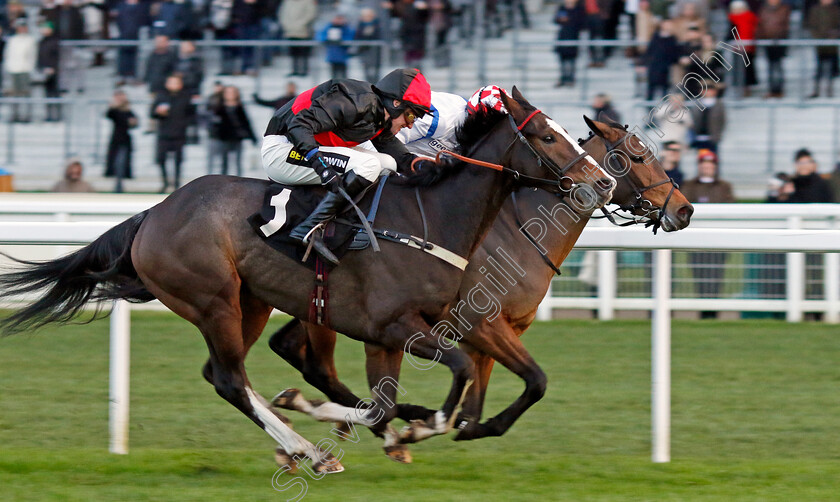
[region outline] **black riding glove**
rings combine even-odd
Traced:
[[[416,159],[412,165],[414,171],[418,172],[426,170],[447,170],[459,162],[457,159],[449,155],[441,155],[439,160],[421,157]]]
[[[305,158],[309,161],[311,166],[321,179],[321,184],[333,192],[337,192],[339,188],[343,186],[342,179],[340,175],[329,165],[323,157],[322,153],[316,148],[309,152]]]

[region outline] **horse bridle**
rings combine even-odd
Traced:
[[[635,196],[635,201],[630,204],[618,205],[617,209],[610,211],[602,207],[603,216],[599,217],[592,216],[595,220],[605,218],[614,225],[621,227],[644,223],[646,227],[653,227],[652,232],[656,234],[669,202],[674,192],[678,188],[678,184],[669,177],[640,188],[631,177],[627,176],[627,180]],[[656,209],[654,204],[644,197],[644,192],[668,183],[672,184],[671,188],[662,206]],[[635,135],[629,134],[611,143],[605,138],[601,138],[606,147],[606,156],[607,162],[612,162],[613,158],[610,154],[614,151],[618,151],[630,157],[626,152],[618,150],[618,146],[625,142],[627,138]],[[618,213],[618,211],[625,211],[632,213],[630,217]],[[615,219],[616,216],[628,221],[619,224]],[[641,211],[645,213],[637,219],[635,211]],[[654,220],[650,216],[655,212],[659,212],[658,217]]]
[[[523,134],[522,130],[534,116],[542,112],[536,108],[521,124],[517,125],[515,120],[511,114],[507,114],[509,123],[515,134],[514,138],[505,150],[502,159],[503,164],[496,164],[466,157],[448,150],[437,152],[436,161],[440,160],[441,155],[448,155],[464,162],[490,168],[511,175],[517,184],[524,187],[539,188],[558,194],[565,194],[571,191],[575,184],[574,180],[565,174],[589,155],[586,151],[572,159],[562,168],[551,159],[540,153]],[[557,176],[557,180],[530,176],[505,166],[517,141],[522,142],[536,158],[538,166],[546,166],[551,172]]]

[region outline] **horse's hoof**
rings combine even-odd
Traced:
[[[297,461],[282,448],[283,447],[277,446],[275,453],[275,461],[279,467],[283,468],[283,467],[289,466],[288,474],[297,474],[298,468]]]
[[[412,420],[410,423],[402,428],[399,434],[399,443],[404,444],[413,443],[418,441],[418,435],[417,433],[419,428],[426,428],[427,424],[421,420]]]
[[[315,473],[322,473],[326,474],[339,473],[344,471],[342,464],[332,455],[330,454],[325,456],[323,461],[317,462],[313,462],[312,468]]]
[[[301,394],[301,390],[292,388],[293,389],[287,389],[283,391],[274,397],[271,404],[276,407],[285,409],[294,410],[293,404],[294,400],[297,396]]]
[[[341,422],[335,422],[335,426],[334,430],[338,431],[337,435],[341,441],[345,441],[347,437],[351,437],[351,430],[346,420]]]
[[[413,460],[410,452],[405,445],[400,444],[400,445],[389,446],[383,447],[386,455],[393,460],[399,463],[406,464],[410,464]]]

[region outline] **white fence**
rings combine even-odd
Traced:
[[[614,228],[595,222],[584,231],[576,247],[597,250],[597,296],[590,298],[547,296],[539,311],[539,318],[550,318],[553,308],[596,308],[601,319],[612,319],[617,309],[653,310],[652,335],[652,458],[654,462],[668,462],[670,458],[670,321],[672,310],[785,310],[789,321],[799,321],[805,311],[824,311],[827,321],[838,322],[840,310],[840,205],[788,205],[724,204],[718,205],[698,205],[690,228],[677,233],[654,235],[644,228]],[[0,195],[0,246],[57,246],[82,245],[93,240],[120,220],[148,208],[162,197],[138,197],[43,195]],[[786,252],[786,298],[779,300],[672,298],[673,250]],[[127,453],[129,349],[129,312],[127,302],[116,302],[111,324],[111,368],[110,405],[111,452]],[[617,250],[652,250],[652,293],[649,298],[621,298],[617,293]],[[825,253],[824,282],[824,300],[805,300],[806,253]],[[92,217],[110,221],[84,221]]]

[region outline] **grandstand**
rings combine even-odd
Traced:
[[[581,49],[578,61],[578,83],[573,87],[554,88],[559,66],[554,49],[556,27],[552,20],[557,3],[527,2],[531,10],[529,28],[522,27],[517,15],[512,28],[491,39],[479,25],[469,40],[460,39],[457,28],[450,31],[452,65],[438,68],[430,50],[422,67],[433,88],[468,95],[485,82],[519,86],[523,93],[577,136],[586,134],[581,114],[590,113],[591,96],[601,92],[610,94],[625,123],[644,127],[649,105],[637,97],[640,92],[631,60],[624,56],[623,47],[630,44],[629,18],[622,17],[617,46],[603,68],[588,68],[587,50]],[[838,157],[840,102],[832,99],[807,100],[815,64],[813,43],[797,40],[804,45],[791,48],[785,60],[786,99],[764,100],[766,63],[762,49],[754,62],[760,82],[754,97],[744,98],[733,92],[726,93],[727,125],[720,148],[722,176],[734,184],[738,198],[763,199],[767,179],[777,171],[790,171],[793,152],[804,146],[812,150],[823,174],[831,170]],[[64,122],[42,122],[45,105],[39,100],[41,89],[35,88],[35,121],[23,124],[9,122],[11,103],[0,107],[0,165],[13,172],[16,190],[47,190],[61,174],[66,157],[79,156],[86,166],[86,176],[99,191],[112,190],[114,181],[101,177],[111,124],[103,117],[117,78],[115,71],[116,48],[106,51],[107,63],[103,66],[91,66],[93,51],[65,41],[62,51],[62,71],[69,91],[60,99],[67,104]],[[254,90],[267,97],[281,95],[290,79],[302,90],[330,77],[321,47],[316,49],[310,59],[312,70],[308,76],[287,78],[291,64],[288,56],[275,57],[273,65],[260,68],[256,76],[219,76],[220,81],[240,87],[255,131],[261,133],[272,111],[252,104],[250,97]],[[134,132],[134,162],[136,179],[127,181],[127,191],[155,191],[160,187],[158,167],[154,164],[155,135],[144,135],[150,97],[145,86],[129,86],[125,89],[142,124]],[[187,180],[207,173],[208,142],[203,128],[201,142],[186,149],[184,170]],[[220,51],[208,31],[202,52],[205,68],[203,96],[207,96],[220,68]],[[245,146],[244,162],[246,176],[263,177],[257,149],[249,144]],[[354,14],[359,10],[355,2],[339,2],[339,7],[322,6],[316,27],[325,24],[337,7]],[[390,54],[382,68],[382,73],[401,64],[400,44],[392,37]],[[720,10],[711,12],[710,31],[724,35],[728,26]],[[800,10],[794,10],[791,19],[792,37],[805,37]],[[349,77],[362,79],[364,74],[358,57],[350,59]],[[682,168],[688,178],[694,175],[694,155],[685,155]],[[147,35],[141,41],[140,68],[152,47]],[[30,24],[38,18],[36,6],[31,6]],[[503,9],[498,16],[510,16]],[[588,43],[585,32],[581,44]]]

